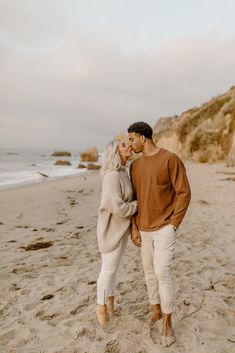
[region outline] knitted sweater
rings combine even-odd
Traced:
[[[105,253],[110,252],[117,248],[120,241],[124,235],[130,232],[130,219],[137,209],[137,201],[132,201],[133,194],[132,185],[125,169],[120,169],[122,170],[108,172],[103,178],[101,201],[98,218],[97,231],[98,245],[101,253]]]

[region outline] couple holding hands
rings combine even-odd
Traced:
[[[153,132],[151,127],[145,122],[138,122],[131,125],[128,129],[128,138],[111,141],[105,148],[101,172],[103,177],[101,201],[99,211],[97,229],[98,244],[102,259],[102,265],[97,284],[97,304],[96,311],[99,324],[103,327],[107,322],[109,317],[114,315],[115,287],[115,279],[117,270],[126,246],[129,235],[136,246],[140,247],[143,266],[149,299],[152,309],[151,323],[153,323],[162,318],[161,344],[166,347],[175,342],[172,326],[172,321],[174,286],[172,271],[172,266],[176,242],[177,230],[185,214],[189,204],[191,195],[190,188],[184,165],[176,155],[155,145],[152,138]],[[142,154],[139,158],[134,160],[130,166],[130,178],[127,172],[126,165],[133,152]]]

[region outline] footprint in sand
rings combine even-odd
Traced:
[[[24,249],[25,251],[29,251],[33,250],[33,251],[46,248],[50,247],[54,244],[53,243],[52,241],[44,241],[40,242],[28,244],[27,246],[21,246],[20,248]]]
[[[21,291],[21,295],[27,295],[28,296],[31,292],[32,291],[28,289],[24,289]]]
[[[6,332],[0,336],[0,341],[2,344],[6,344],[10,341],[8,340],[14,340],[14,339],[18,332],[17,330],[10,330]]]
[[[69,257],[62,255],[54,258],[57,259],[65,260]]]
[[[51,294],[50,294],[43,296],[41,299],[42,301],[51,299],[55,296]]]
[[[10,289],[8,290],[12,291],[16,291],[22,289],[15,283],[14,283],[10,285]]]
[[[31,272],[35,272],[37,270],[35,266],[34,265],[30,265],[26,266],[28,265],[24,266],[23,264],[23,266],[16,268],[15,267],[12,271],[12,273],[17,274],[21,274]]]
[[[57,225],[61,225],[67,222],[69,220],[62,220],[64,221],[60,221],[55,224]]]
[[[233,332],[232,335],[231,333],[227,339],[229,342],[235,343],[235,335]]]
[[[201,199],[200,200],[196,200],[192,202],[196,203],[200,205],[210,205],[210,203],[208,201]]]
[[[154,344],[158,344],[160,340],[160,335],[157,327],[157,323],[153,324],[150,327],[150,337]]]
[[[73,206],[79,204],[74,198],[75,197],[68,196],[67,198],[71,206]]]
[[[227,289],[234,293],[235,285],[234,277],[233,274],[228,274],[227,277],[222,279],[221,281],[223,286]]]
[[[82,328],[77,334],[75,340],[79,340],[80,338],[85,336],[91,339],[92,340],[94,340],[96,336],[96,330],[93,328]],[[75,322],[76,321],[72,321],[73,325]],[[66,326],[68,326],[68,323],[65,323]]]
[[[225,300],[224,298],[224,302],[230,307],[230,309],[234,316],[235,316],[235,298],[231,297],[233,296],[228,296]]]
[[[111,340],[106,344],[104,353],[119,353],[120,351],[119,347],[119,343],[118,340]]]
[[[71,200],[70,203],[71,206],[74,206],[80,204],[74,200]]]
[[[59,209],[61,210],[56,210],[58,215],[66,217],[68,217],[68,215],[65,211],[67,210],[63,209]]]
[[[55,232],[55,228],[53,228],[43,227],[42,230],[46,232]]]
[[[80,234],[78,231],[77,233],[73,233],[75,234],[70,237],[70,238],[75,239],[80,239]]]
[[[76,325],[77,327],[77,323],[78,321],[76,317],[75,319],[69,320],[62,323],[64,325],[62,326],[68,327],[72,327]],[[76,338],[75,339],[76,341]]]
[[[34,310],[36,306],[38,303],[38,301],[34,301],[30,303],[25,304],[23,309],[25,310],[23,311],[30,311]]]
[[[215,320],[210,320],[202,322],[198,324],[198,328],[205,332],[216,335],[220,335],[222,336],[227,333],[229,332],[229,326],[228,322],[224,319],[213,319]]]
[[[42,321],[47,321],[57,317],[58,315],[59,317],[59,313],[47,314],[46,314],[44,310],[40,310],[42,311],[37,312],[35,316],[41,320]]]

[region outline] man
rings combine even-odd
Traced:
[[[138,122],[131,125],[128,129],[129,140],[133,151],[137,153],[143,152],[142,156],[131,164],[130,172],[131,178],[138,202],[138,213],[136,217],[132,217],[132,227],[131,238],[135,245],[141,247],[141,254],[149,298],[153,311],[151,319],[152,323],[158,320],[163,316],[163,324],[162,329],[161,342],[164,346],[168,346],[175,342],[174,336],[172,328],[173,294],[174,290],[173,286],[172,269],[172,265],[175,247],[177,229],[182,221],[188,207],[191,195],[189,183],[186,174],[185,168],[182,162],[175,154],[170,152],[155,145],[152,139],[153,130],[146,122]]]

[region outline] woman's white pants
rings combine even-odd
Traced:
[[[125,234],[127,235],[123,236],[117,248],[110,252],[103,254],[101,254],[102,258],[102,265],[100,273],[98,278],[97,285],[97,304],[103,305],[107,303],[107,297],[113,296],[115,295],[116,277],[116,273],[127,244],[128,236],[130,234]]]

